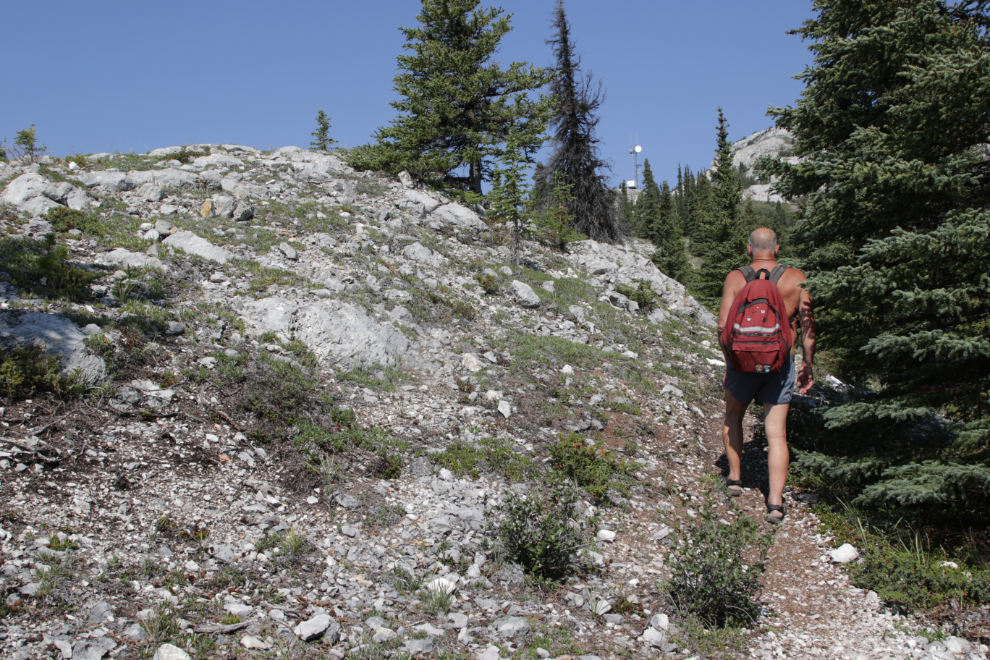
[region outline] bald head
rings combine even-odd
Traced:
[[[777,238],[775,232],[768,228],[759,228],[752,232],[749,239],[749,244],[754,254],[759,253],[769,253],[773,255],[777,247]]]

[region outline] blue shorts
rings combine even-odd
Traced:
[[[755,399],[760,404],[782,405],[790,403],[796,383],[795,357],[791,355],[788,363],[780,372],[764,374],[748,373],[733,371],[730,360],[727,364],[724,386],[740,404],[747,406]]]

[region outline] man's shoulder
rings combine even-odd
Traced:
[[[807,276],[802,270],[789,266],[781,278],[781,283],[786,283],[794,285],[798,284],[807,280]]]

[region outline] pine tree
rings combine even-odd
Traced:
[[[552,181],[560,174],[569,189],[570,204],[567,211],[574,220],[576,229],[594,240],[612,243],[620,240],[628,233],[622,223],[614,195],[608,184],[606,174],[610,165],[600,157],[599,141],[594,132],[600,118],[595,114],[605,99],[601,84],[593,85],[591,77],[583,75],[580,68],[581,60],[574,51],[570,35],[570,25],[566,17],[562,0],[557,0],[552,24],[557,33],[548,42],[552,47],[556,60],[555,77],[550,86],[557,106],[551,123],[554,133],[553,152],[541,174],[545,181]],[[545,209],[557,203],[549,186],[544,186],[537,203]]]
[[[990,142],[990,57],[987,2],[817,0],[817,15],[796,32],[810,41],[815,63],[802,74],[807,86],[796,108],[774,109],[778,126],[794,131],[800,165],[775,164],[772,172],[781,177],[777,191],[807,199],[794,233],[818,313],[820,343],[836,361],[840,376],[857,386],[846,402],[814,411],[826,425],[798,436],[797,469],[823,474],[859,506],[903,507],[894,513],[944,523],[954,521],[985,526],[990,494],[990,423],[987,398],[990,378],[990,185],[986,145]]]
[[[630,198],[626,182],[623,180],[620,186],[620,197],[619,201],[621,214],[623,223],[627,226],[632,226],[634,219],[634,212],[635,206],[633,202]]]
[[[489,177],[499,150],[515,122],[536,118],[544,111],[547,100],[527,100],[523,105],[511,102],[516,95],[544,87],[552,77],[548,70],[517,62],[502,70],[495,58],[501,40],[511,29],[511,16],[496,8],[479,8],[480,0],[423,0],[418,27],[400,29],[408,42],[403,47],[412,54],[397,56],[399,72],[394,78],[395,90],[403,97],[391,104],[401,113],[388,127],[380,128],[376,134],[377,145],[352,150],[351,164],[362,169],[405,170],[436,185],[481,194],[483,181]]]
[[[311,134],[315,139],[310,146],[314,149],[327,152],[332,144],[336,143],[336,140],[329,138],[330,120],[321,106],[316,117],[317,127]]]
[[[33,124],[28,128],[17,132],[14,142],[14,147],[12,150],[13,157],[27,160],[30,163],[34,163],[43,155],[47,152],[48,147],[38,143],[37,139],[35,126]]]
[[[639,238],[650,239],[652,229],[658,213],[660,192],[653,175],[648,158],[644,162],[643,179],[641,192],[633,211],[632,224],[633,233]]]
[[[526,180],[526,172],[535,160],[533,154],[547,138],[544,133],[550,109],[547,105],[542,115],[523,121],[514,122],[503,146],[498,153],[499,166],[494,171],[492,177],[492,189],[489,194],[491,205],[489,217],[492,221],[509,224],[513,229],[514,263],[518,265],[523,222],[529,217],[529,186]],[[515,103],[522,104],[528,103],[525,94],[519,94]]]
[[[691,253],[697,256],[704,256],[708,244],[707,229],[711,198],[711,185],[705,172],[699,172],[696,177],[692,178],[689,196],[690,202],[689,215],[687,221],[688,233],[691,239]]]
[[[716,157],[712,174],[711,194],[705,219],[705,242],[704,257],[697,287],[698,296],[711,308],[715,308],[721,299],[722,291],[726,275],[732,270],[749,262],[746,250],[747,234],[739,222],[738,206],[741,202],[742,190],[732,165],[731,143],[728,139],[728,124],[720,107],[718,117]]]
[[[663,273],[683,284],[687,285],[692,274],[691,268],[688,262],[682,235],[674,207],[673,198],[668,182],[664,181],[660,189],[656,214],[647,234],[657,249],[651,259]]]

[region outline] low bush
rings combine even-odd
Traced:
[[[584,489],[599,503],[606,503],[610,500],[608,494],[611,489],[625,496],[629,495],[629,467],[625,461],[617,457],[600,442],[588,445],[582,437],[576,433],[572,433],[568,436],[561,436],[557,444],[553,445],[550,450],[552,467],[575,482]]]
[[[99,273],[92,272],[68,263],[68,251],[65,246],[57,243],[54,234],[48,234],[40,241],[25,238],[5,237],[0,240],[0,262],[13,281],[19,288],[28,290],[37,295],[46,297],[76,300],[90,297],[89,285],[100,277]]]
[[[499,292],[500,286],[499,278],[490,274],[481,273],[475,276],[475,279],[479,284],[484,292],[488,295],[493,295]]]
[[[572,573],[579,563],[578,553],[587,543],[589,527],[580,517],[576,507],[578,500],[576,489],[564,480],[557,480],[545,490],[532,490],[523,497],[511,492],[500,508],[501,517],[497,527],[498,539],[507,557],[521,565],[526,572],[546,579],[559,580]]]
[[[676,610],[688,616],[697,618],[704,626],[714,628],[737,627],[751,625],[760,613],[755,601],[760,591],[759,580],[764,571],[768,551],[772,543],[772,534],[760,531],[758,525],[748,518],[741,516],[727,524],[720,521],[718,512],[710,500],[699,512],[686,530],[686,543],[671,566],[672,576],[662,587]]]
[[[58,358],[47,354],[40,347],[25,347],[8,350],[0,347],[0,390],[5,396],[13,398],[27,398],[38,392],[49,392],[62,395],[83,393],[84,386],[75,379],[63,375]]]
[[[106,230],[106,226],[95,215],[61,206],[48,210],[46,217],[51,224],[54,232],[63,233],[76,229],[90,235],[101,236]]]
[[[442,452],[431,455],[431,460],[437,465],[448,469],[458,477],[468,476],[473,479],[478,479],[483,468],[500,474],[511,481],[517,482],[537,474],[537,470],[531,459],[514,451],[510,441],[497,438],[484,438],[476,445],[456,440]]]
[[[637,285],[636,289],[628,285],[617,284],[615,290],[638,304],[641,311],[647,311],[654,307],[659,299],[658,295],[653,291],[652,285],[642,280],[636,280]]]

